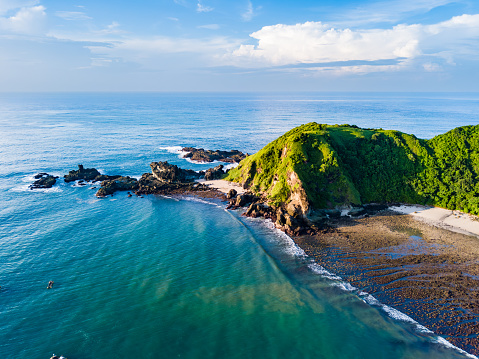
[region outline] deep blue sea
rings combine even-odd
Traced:
[[[300,94],[57,93],[53,94],[0,94],[0,358],[47,359],[54,353],[71,359],[156,358],[416,358],[462,358],[467,356],[420,324],[318,266],[288,237],[262,221],[242,217],[240,212],[226,211],[224,203],[193,198],[172,198],[153,196],[128,198],[124,192],[105,199],[96,199],[94,189],[60,181],[52,189],[31,191],[28,186],[37,172],[46,172],[61,176],[81,164],[99,169],[101,173],[137,176],[150,171],[149,162],[166,160],[185,168],[206,169],[212,165],[189,163],[175,152],[179,145],[215,149],[235,149],[252,153],[295,126],[313,121],[330,124],[352,124],[368,128],[396,129],[424,138],[430,138],[458,126],[479,124],[479,94]],[[49,280],[55,281],[53,289],[45,289]]]

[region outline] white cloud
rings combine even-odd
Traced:
[[[66,20],[75,21],[89,20],[93,18],[87,16],[84,12],[68,11],[56,11],[55,15]]]
[[[0,30],[2,30],[11,33],[30,34],[35,35],[39,34],[43,32],[46,18],[45,7],[38,5],[39,6],[27,7],[21,8],[15,15],[8,17],[0,17]]]
[[[206,6],[201,3],[201,1],[198,1],[197,6],[197,12],[210,12],[214,10],[214,8]]]
[[[266,26],[249,36],[257,40],[257,45],[243,44],[227,57],[235,66],[242,67],[291,66],[302,64],[317,64],[340,63],[336,69],[358,72],[375,70],[388,71],[397,70],[402,67],[410,66],[413,60],[432,56],[443,59],[449,56],[448,62],[452,64],[451,54],[467,53],[479,57],[479,14],[458,16],[446,21],[432,25],[398,25],[388,29],[369,29],[365,30],[337,29],[320,22],[309,22],[293,25],[282,25]],[[358,65],[358,62],[380,62],[385,60],[394,60],[397,64],[387,65],[380,63],[376,66],[366,63]],[[314,71],[324,71],[327,67],[319,66]],[[343,66],[345,62],[351,62],[351,66]],[[434,67],[426,66],[429,71]]]
[[[201,25],[197,27],[199,28],[202,28],[212,30],[216,30],[220,29],[220,26],[217,24],[209,24],[205,25]]]
[[[246,11],[241,14],[242,20],[248,22],[252,20],[255,14],[254,13],[253,5],[251,1],[248,1]]]

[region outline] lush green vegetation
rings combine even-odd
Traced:
[[[229,172],[227,179],[246,184],[254,192],[263,194],[274,204],[289,203],[297,192],[305,193],[311,205],[316,208],[333,208],[337,206],[395,202],[429,204],[479,214],[479,126],[470,126],[458,128],[429,140],[422,140],[410,135],[396,131],[377,129],[363,129],[350,125],[333,126],[311,123],[293,129],[269,144],[257,153],[244,159],[239,166]]]

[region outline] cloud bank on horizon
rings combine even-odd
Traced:
[[[335,1],[268,1],[247,0],[225,5],[219,0],[170,0],[155,4],[121,4],[108,1],[96,2],[89,0],[80,1],[74,5],[52,0],[0,0],[0,91],[46,91],[133,90],[137,91],[294,90],[320,90],[479,91],[477,69],[479,62],[479,4],[472,0]]]

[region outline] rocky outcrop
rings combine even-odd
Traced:
[[[139,186],[136,192],[137,195],[148,194],[173,195],[178,195],[188,193],[193,193],[203,191],[210,191],[209,187],[201,183],[195,182],[166,182],[158,179],[157,177],[150,173],[143,174],[138,183]]]
[[[72,182],[78,180],[93,181],[96,177],[101,176],[100,172],[94,168],[84,168],[83,165],[79,164],[78,166],[78,170],[71,170],[68,174],[64,176],[64,181],[67,182]]]
[[[184,154],[184,158],[188,158],[194,161],[201,162],[209,162],[218,161],[230,163],[238,163],[248,155],[241,152],[237,150],[227,151],[222,151],[218,150],[214,151],[210,150],[206,150],[202,148],[185,147],[181,150],[188,153]]]
[[[204,178],[204,179],[208,181],[210,180],[221,179],[225,174],[224,170],[223,169],[224,166],[223,165],[219,165],[217,166],[209,169],[205,171]]]
[[[165,161],[166,162],[152,162],[150,165],[154,177],[161,182],[172,183],[183,183],[192,182],[196,179],[198,179],[204,174],[196,172],[192,170],[188,170],[182,169],[175,165],[172,165]]]
[[[113,179],[106,180],[101,183],[101,188],[97,191],[96,196],[99,197],[105,197],[112,194],[117,191],[127,191],[134,190],[138,189],[139,185],[137,180],[128,176],[124,177],[123,176]]]
[[[58,177],[50,175],[46,173],[40,173],[34,176],[36,180],[28,187],[32,190],[35,189],[39,189],[50,188],[55,184]]]

